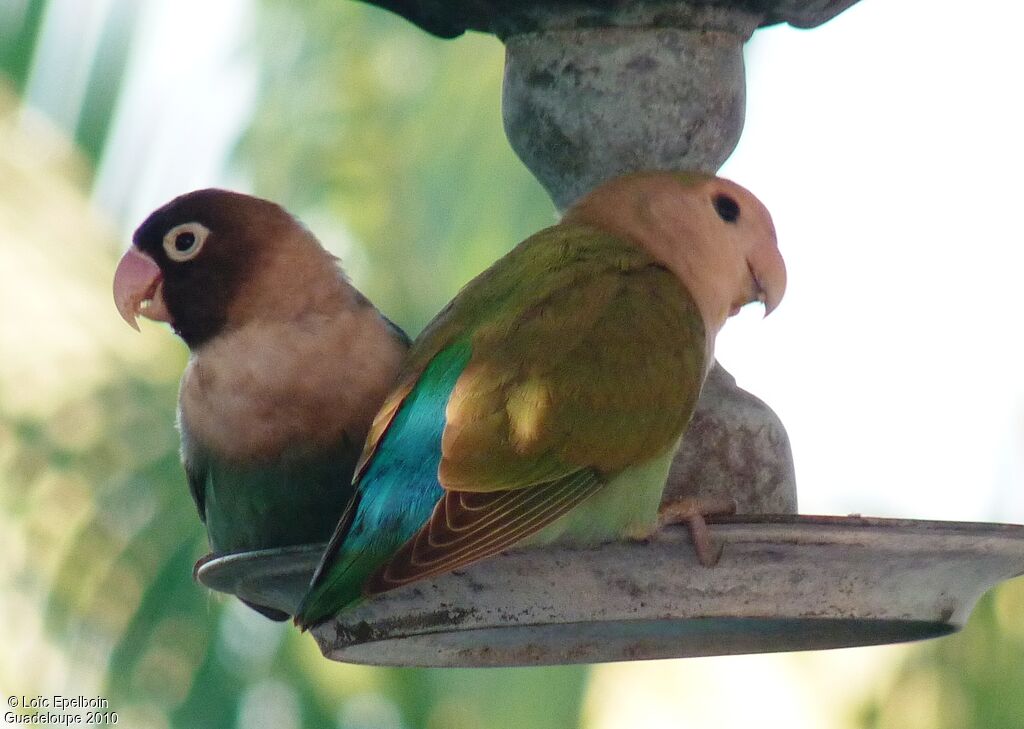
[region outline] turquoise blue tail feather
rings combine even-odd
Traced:
[[[356,492],[342,521],[348,521],[347,528],[337,530],[313,579],[317,586],[306,595],[298,611],[306,624],[315,624],[331,616],[335,610],[322,611],[323,606],[346,605],[361,599],[366,580],[392,557],[401,545],[412,537],[428,519],[444,491],[438,480],[438,469],[441,457],[441,441],[446,423],[445,411],[454,386],[470,358],[470,344],[464,341],[452,345],[434,358],[401,406],[379,444],[374,457],[356,482]],[[326,564],[331,564],[330,574],[320,574]]]

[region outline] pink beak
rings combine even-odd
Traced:
[[[765,295],[765,317],[772,313],[782,301],[786,289],[787,279],[787,270],[783,259],[777,247],[774,247],[771,252],[772,264],[768,275],[763,283]]]
[[[154,261],[134,247],[130,247],[122,257],[115,272],[113,283],[113,292],[116,307],[123,319],[135,329],[139,330],[136,318],[140,315],[152,320],[172,323],[172,319],[166,307],[162,294],[162,274]]]
[[[752,253],[748,259],[748,264],[760,289],[759,301],[764,304],[766,317],[775,310],[780,303],[785,293],[787,281],[787,273],[785,263],[774,240],[761,246]]]

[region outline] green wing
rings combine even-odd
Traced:
[[[707,348],[700,311],[674,275],[641,250],[614,237],[585,228],[573,227],[549,232],[554,239],[532,239],[506,259],[506,268],[518,272],[523,284],[499,306],[478,306],[487,313],[472,327],[472,355],[450,398],[442,447],[440,483],[450,490],[486,491],[527,487],[588,468],[606,476],[661,454],[675,443],[687,424],[699,394],[707,363]]]

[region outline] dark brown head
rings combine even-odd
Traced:
[[[243,286],[284,241],[312,238],[290,214],[278,205],[258,198],[218,189],[204,189],[180,196],[151,214],[134,233],[132,246],[123,256],[114,277],[115,302],[123,318],[136,329],[136,316],[169,323],[192,350],[221,333],[228,324],[233,302]]]

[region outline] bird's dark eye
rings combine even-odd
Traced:
[[[185,262],[195,257],[201,250],[210,231],[203,225],[197,222],[189,222],[174,227],[165,234],[163,242],[164,249],[169,259],[175,262]]]
[[[734,223],[740,218],[740,207],[736,200],[730,196],[725,194],[719,194],[714,197],[713,202],[716,212],[722,220],[728,223]]]
[[[177,251],[183,253],[187,251],[195,244],[196,239],[194,234],[190,232],[182,232],[176,236],[174,245]]]

